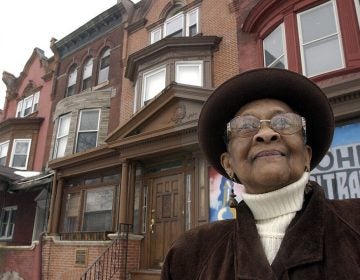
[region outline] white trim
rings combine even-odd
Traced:
[[[182,37],[184,34],[184,13],[181,12],[167,19],[164,23],[164,37],[168,36],[180,30],[182,30]],[[180,23],[181,28],[178,29],[174,32],[170,34],[167,34],[167,24],[171,23],[173,21],[178,20],[176,19],[181,18],[181,25]]]
[[[11,212],[10,213],[6,226],[6,234],[8,233],[9,229],[9,227],[8,229],[11,219],[12,219],[13,211],[17,211],[18,208],[16,204],[15,206],[11,206],[3,207],[1,212],[0,219],[0,232],[2,229],[3,219],[5,211]],[[10,236],[1,236],[0,234],[0,240],[11,240],[13,236],[15,225],[15,221],[14,223],[14,227]]]
[[[8,139],[7,141],[1,142],[0,145],[0,159],[2,158],[1,155],[3,145],[4,147],[7,143],[7,148],[6,155],[3,157],[6,158],[8,157],[9,148],[9,144],[10,142]],[[6,165],[6,162],[5,163]]]
[[[360,26],[360,0],[354,0],[355,2],[355,7],[358,21],[359,28]]]
[[[162,29],[160,25],[159,27],[158,27],[154,29],[150,32],[150,44],[152,44],[162,39]],[[155,35],[158,31],[160,35],[160,36],[158,40],[155,40]]]
[[[186,65],[193,66],[197,66],[198,68],[198,72],[200,79],[200,84],[196,84],[186,83],[185,84],[191,85],[198,86],[202,87],[204,83],[203,66],[203,61],[199,60],[200,61],[179,61],[175,62],[175,82],[180,83],[178,79],[178,75],[180,67]]]
[[[133,107],[133,112],[134,114],[137,110],[138,106],[137,102],[138,104],[139,95],[138,97],[139,91],[138,87],[139,85],[139,80],[138,78],[135,84],[134,90]]]
[[[78,125],[76,133],[76,140],[75,147],[75,151],[76,153],[78,149],[77,148],[78,143],[79,133],[86,132],[97,132],[96,139],[95,147],[97,147],[98,143],[99,129],[101,114],[101,109],[99,108],[96,108],[92,109],[86,109],[80,110],[78,122]],[[90,111],[98,111],[98,118],[97,129],[95,130],[80,130],[81,123],[82,117],[83,112],[88,112]]]
[[[64,138],[68,138],[71,121],[71,114],[69,113],[64,115],[63,115],[58,118],[57,127],[57,132],[56,134],[54,147],[53,154],[53,158],[57,158],[62,157],[65,155],[65,150],[63,155],[59,155],[58,153],[59,141]],[[64,134],[59,136],[61,125],[64,119],[67,120],[65,119],[69,118],[67,130]],[[66,145],[64,146],[67,146],[67,141],[66,139]]]
[[[265,38],[263,40],[263,45],[262,43],[263,51],[263,59],[264,67],[268,67],[271,68],[275,63],[279,62],[281,58],[284,58],[284,65],[286,70],[288,68],[287,53],[287,49],[285,31],[285,27],[284,23],[281,23]],[[267,65],[266,66],[265,45],[265,40],[277,30],[279,27],[280,29],[282,42],[282,46],[283,50],[282,55],[276,58],[271,64]]]
[[[313,8],[307,10],[303,12],[297,14],[298,31],[299,35],[300,50],[302,67],[302,71],[303,75],[305,75],[309,77],[320,75],[324,73],[331,72],[340,69],[344,68],[345,64],[344,61],[344,57],[342,44],[341,31],[339,25],[338,14],[337,10],[336,1],[332,0],[329,1],[324,3]],[[306,73],[306,67],[304,50],[304,46],[333,37],[338,36],[338,41],[340,53],[341,64],[342,64],[339,68],[328,70],[312,75],[311,76]],[[315,39],[315,40],[308,42],[304,44],[303,41],[301,21],[301,15],[303,15],[310,11],[315,11],[313,10],[319,9],[325,6],[331,4],[333,8],[334,18],[334,19],[336,26],[336,33],[326,35],[325,37]]]
[[[31,145],[31,139],[14,139],[13,142],[11,156],[9,166],[15,168],[22,170],[26,170],[27,168],[30,151]],[[26,155],[25,167],[14,166],[13,165],[13,161],[15,153],[16,145],[18,142],[27,142],[28,144]]]
[[[199,32],[199,8],[197,7],[193,9],[186,13],[186,36],[190,36],[189,27],[190,29],[190,15],[193,13],[195,13],[196,17],[196,34],[200,33]]]

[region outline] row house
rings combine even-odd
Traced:
[[[16,271],[28,280],[40,274],[40,253],[37,245],[42,233],[46,230],[52,179],[52,172],[47,168],[50,124],[51,120],[51,95],[55,65],[54,59],[45,57],[44,53],[41,49],[35,48],[19,77],[5,71],[2,78],[7,87],[5,104],[0,125],[0,255],[0,272]]]

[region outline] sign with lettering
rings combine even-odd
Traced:
[[[318,166],[312,171],[310,179],[317,182],[320,185],[324,187],[327,197],[333,199],[360,198],[360,123],[341,126],[335,129],[334,138],[330,149]]]

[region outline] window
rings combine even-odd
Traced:
[[[156,28],[155,30],[151,31],[151,43],[154,43],[160,40],[161,40],[162,36],[161,27]]]
[[[163,67],[144,73],[143,78],[143,94],[142,105],[147,101],[153,98],[154,97],[165,88],[166,75],[166,71],[165,67]]]
[[[78,231],[78,221],[80,206],[80,193],[72,193],[67,195],[66,202],[66,217],[64,222],[64,226],[65,232],[71,232]]]
[[[89,58],[86,62],[83,69],[82,89],[83,90],[87,90],[85,89],[91,88],[92,77],[93,59],[91,58]]]
[[[200,9],[196,8],[186,13],[178,13],[171,17],[167,19],[162,26],[158,27],[150,32],[150,43],[154,43],[158,41],[163,37],[174,37],[189,36],[193,36],[199,33],[199,10]]]
[[[330,1],[314,8],[298,14],[298,23],[300,39],[300,45],[302,62],[303,74],[311,77],[320,74],[342,68],[344,64],[341,46],[338,22],[335,1]]]
[[[10,166],[11,167],[19,169],[26,169],[28,161],[30,149],[31,139],[15,139],[13,145]]]
[[[283,69],[287,68],[287,64],[285,52],[286,48],[285,43],[284,24],[281,24],[270,34],[263,40],[263,46],[264,66],[267,67],[279,68]]]
[[[9,207],[6,207],[2,209],[1,217],[0,232],[0,239],[11,239],[13,235],[14,231],[17,206],[13,206]]]
[[[77,74],[77,70],[76,65],[75,65],[70,68],[70,69],[68,77],[68,81],[66,91],[66,97],[71,96],[75,94],[76,86]]]
[[[54,149],[54,156],[52,157],[57,158],[65,156],[65,152],[67,144],[69,130],[71,117],[70,114],[69,114],[62,116],[59,118],[56,139]]]
[[[114,190],[111,186],[111,188],[104,188],[93,190],[88,190],[86,194],[86,198],[84,214],[83,229],[85,231],[102,231],[111,230],[112,224],[112,213]]]
[[[198,86],[202,86],[203,84],[203,65],[202,61],[184,61],[182,62],[176,62],[175,82],[179,83]]]
[[[98,133],[99,123],[100,109],[91,109],[89,110],[84,110],[80,111],[79,123],[78,128],[77,139],[76,152],[80,152],[96,146],[97,144],[97,137]]]
[[[36,111],[37,111],[38,107],[40,92],[37,92],[19,101],[17,105],[16,116],[17,117],[25,117]]]
[[[355,2],[355,6],[358,20],[359,27],[360,25],[360,0],[354,0]]]
[[[9,141],[5,141],[7,142],[0,143],[0,166],[5,166],[6,164],[7,152],[8,154]]]
[[[109,71],[110,61],[110,50],[108,47],[103,53],[101,57],[100,63],[98,80],[98,84],[100,84],[108,80]]]

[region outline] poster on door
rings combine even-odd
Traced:
[[[237,196],[235,198],[239,203],[242,199],[241,195],[243,191],[243,186],[239,184],[235,183],[219,174],[213,167],[209,167],[209,178],[210,210],[210,221],[213,221],[229,219],[235,219],[236,215],[235,209],[229,207],[228,204],[232,188],[234,188],[234,192]]]
[[[334,139],[328,152],[320,163],[311,173],[310,179],[316,182],[324,188],[326,195],[329,199],[337,199],[360,198],[360,122],[352,124],[341,126],[335,128]]]

